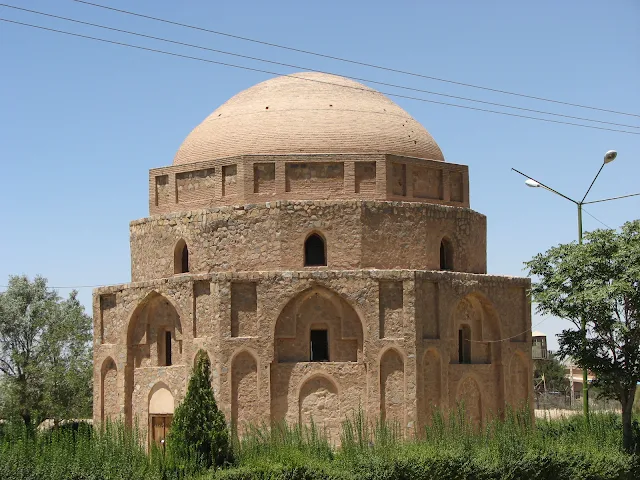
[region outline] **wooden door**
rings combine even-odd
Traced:
[[[151,415],[151,441],[155,443],[160,446],[165,446],[166,438],[169,433],[171,425],[172,419],[172,415]]]

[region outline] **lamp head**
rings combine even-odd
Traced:
[[[530,179],[525,180],[525,184],[529,187],[536,188],[541,186],[539,183],[534,180]]]
[[[614,150],[610,150],[606,152],[604,156],[604,163],[607,164],[613,161],[617,156],[617,152]]]

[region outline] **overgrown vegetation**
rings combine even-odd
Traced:
[[[403,440],[396,425],[367,423],[362,415],[353,415],[343,426],[339,448],[335,448],[318,427],[280,424],[270,428],[250,428],[241,440],[234,440],[234,463],[223,468],[199,471],[196,465],[178,467],[168,452],[156,449],[147,455],[135,431],[126,431],[121,425],[108,425],[102,431],[89,428],[63,429],[27,435],[23,425],[12,425],[0,434],[0,479],[39,479],[50,480],[73,479],[109,480],[114,479],[148,480],[155,479],[285,479],[290,480],[331,479],[358,480],[431,479],[557,479],[640,479],[640,457],[623,451],[620,416],[611,414],[593,414],[588,425],[581,416],[557,420],[538,420],[534,426],[528,413],[510,412],[504,420],[490,422],[480,430],[467,423],[461,410],[448,416],[436,415],[420,439]],[[640,427],[635,423],[636,436]]]

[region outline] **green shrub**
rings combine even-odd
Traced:
[[[221,466],[231,461],[231,453],[229,433],[223,413],[218,409],[211,384],[211,367],[209,358],[205,351],[200,350],[197,355],[194,369],[190,378],[185,398],[175,410],[170,433],[167,439],[167,451],[175,466],[186,473],[208,468]]]

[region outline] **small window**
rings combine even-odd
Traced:
[[[165,335],[165,365],[167,366],[171,366],[172,364],[172,353],[171,349],[172,345],[171,340],[171,332],[166,330]]]
[[[453,253],[451,243],[447,238],[443,238],[441,242],[440,249],[440,270],[453,270]]]
[[[467,364],[471,363],[471,340],[470,327],[467,325],[462,325],[459,331],[458,341],[459,359],[459,364]]]
[[[310,361],[315,362],[325,362],[329,361],[328,330],[311,330],[310,337]]]
[[[324,239],[320,235],[313,233],[315,234],[310,235],[305,242],[304,249],[305,260],[304,263],[305,266],[326,266],[327,264],[326,260],[325,245]]]
[[[189,255],[188,248],[184,240],[180,240],[176,245],[174,253],[174,274],[189,273]]]

